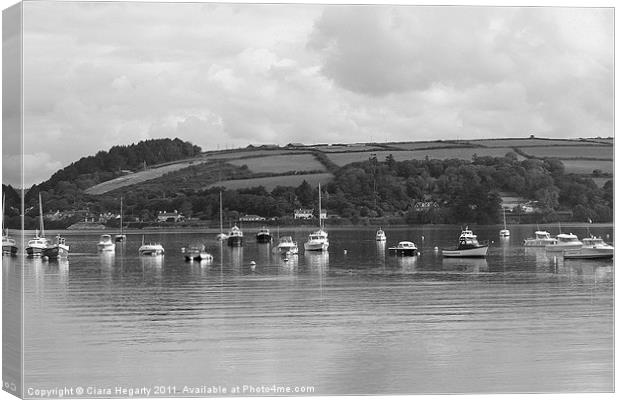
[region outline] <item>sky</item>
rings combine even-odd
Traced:
[[[26,186],[48,179],[52,173],[80,158],[117,145],[125,145],[152,138],[178,137],[210,150],[260,144],[377,142],[538,136],[557,138],[613,136],[613,9],[607,8],[422,6],[282,4],[129,3],[28,2],[24,4],[23,50],[24,139],[24,182]],[[5,181],[17,183],[18,177],[5,172],[19,158],[3,151]]]

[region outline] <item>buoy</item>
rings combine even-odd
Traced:
[[[439,249],[436,245],[434,248],[434,251],[438,251]]]
[[[251,261],[250,264],[251,266],[255,266],[256,264],[256,262],[255,261]]]
[[[420,256],[421,253],[418,251],[417,254],[417,256]]]
[[[185,253],[186,250],[185,247],[182,247],[181,249],[181,253]]]
[[[425,238],[422,234],[421,239],[423,242]]]
[[[345,256],[347,254],[347,250],[345,248],[344,252]]]

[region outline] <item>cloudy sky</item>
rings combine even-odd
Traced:
[[[24,4],[24,84],[25,184],[38,183],[76,159],[119,144],[129,144],[146,138],[177,137],[211,149],[267,143],[385,141],[526,136],[530,134],[547,137],[613,136],[613,11],[609,8],[461,7],[217,4],[28,2]]]

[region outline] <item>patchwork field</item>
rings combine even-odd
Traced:
[[[232,160],[228,163],[238,166],[246,165],[252,173],[278,173],[293,172],[316,171],[325,171],[325,167],[311,154],[292,154],[290,155],[278,155],[274,156]]]
[[[372,152],[354,153],[341,153],[329,154],[329,159],[339,166],[343,166],[350,163],[368,160],[371,154],[376,154],[378,160],[383,161],[388,155],[392,154],[395,160],[399,161],[415,159],[422,160],[427,156],[431,159],[446,159],[451,158],[466,159],[470,160],[474,154],[481,156],[503,157],[506,153],[514,151],[510,148],[452,148],[423,150],[401,151],[392,151],[388,150]],[[524,157],[517,156],[521,159]]]
[[[574,146],[555,146],[535,147],[521,148],[521,151],[528,155],[535,157],[551,157],[568,159],[566,158],[593,158],[607,160],[613,159],[613,146],[588,144],[590,145]]]
[[[329,173],[320,173],[318,174],[308,174],[292,175],[273,177],[245,179],[217,182],[207,187],[207,188],[216,187],[224,187],[227,189],[237,189],[262,186],[269,192],[278,186],[299,186],[304,180],[314,187],[319,185],[317,183],[325,184],[333,178],[333,175]]]
[[[605,173],[613,173],[613,161],[583,160],[561,160],[565,167],[565,171],[570,173],[583,174],[592,174],[593,170],[598,169]]]
[[[381,147],[370,145],[360,144],[346,145],[338,144],[336,145],[332,145],[312,146],[313,149],[319,150],[326,153],[336,152],[357,151],[368,151],[379,150],[383,148]]]
[[[580,146],[584,145],[584,141],[574,140],[545,139],[541,138],[525,138],[523,139],[492,139],[470,140],[469,143],[489,147],[521,147],[544,146]]]
[[[387,145],[392,148],[395,148],[405,150],[415,150],[432,148],[449,147],[461,147],[463,146],[455,142],[435,141],[430,141],[426,142],[401,143],[388,143]]]

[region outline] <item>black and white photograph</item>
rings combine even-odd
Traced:
[[[5,398],[294,397],[385,395],[434,395],[614,393],[614,385],[614,17],[614,6],[556,5],[529,6],[409,4],[68,1],[31,0],[4,5],[2,20],[2,373]]]

